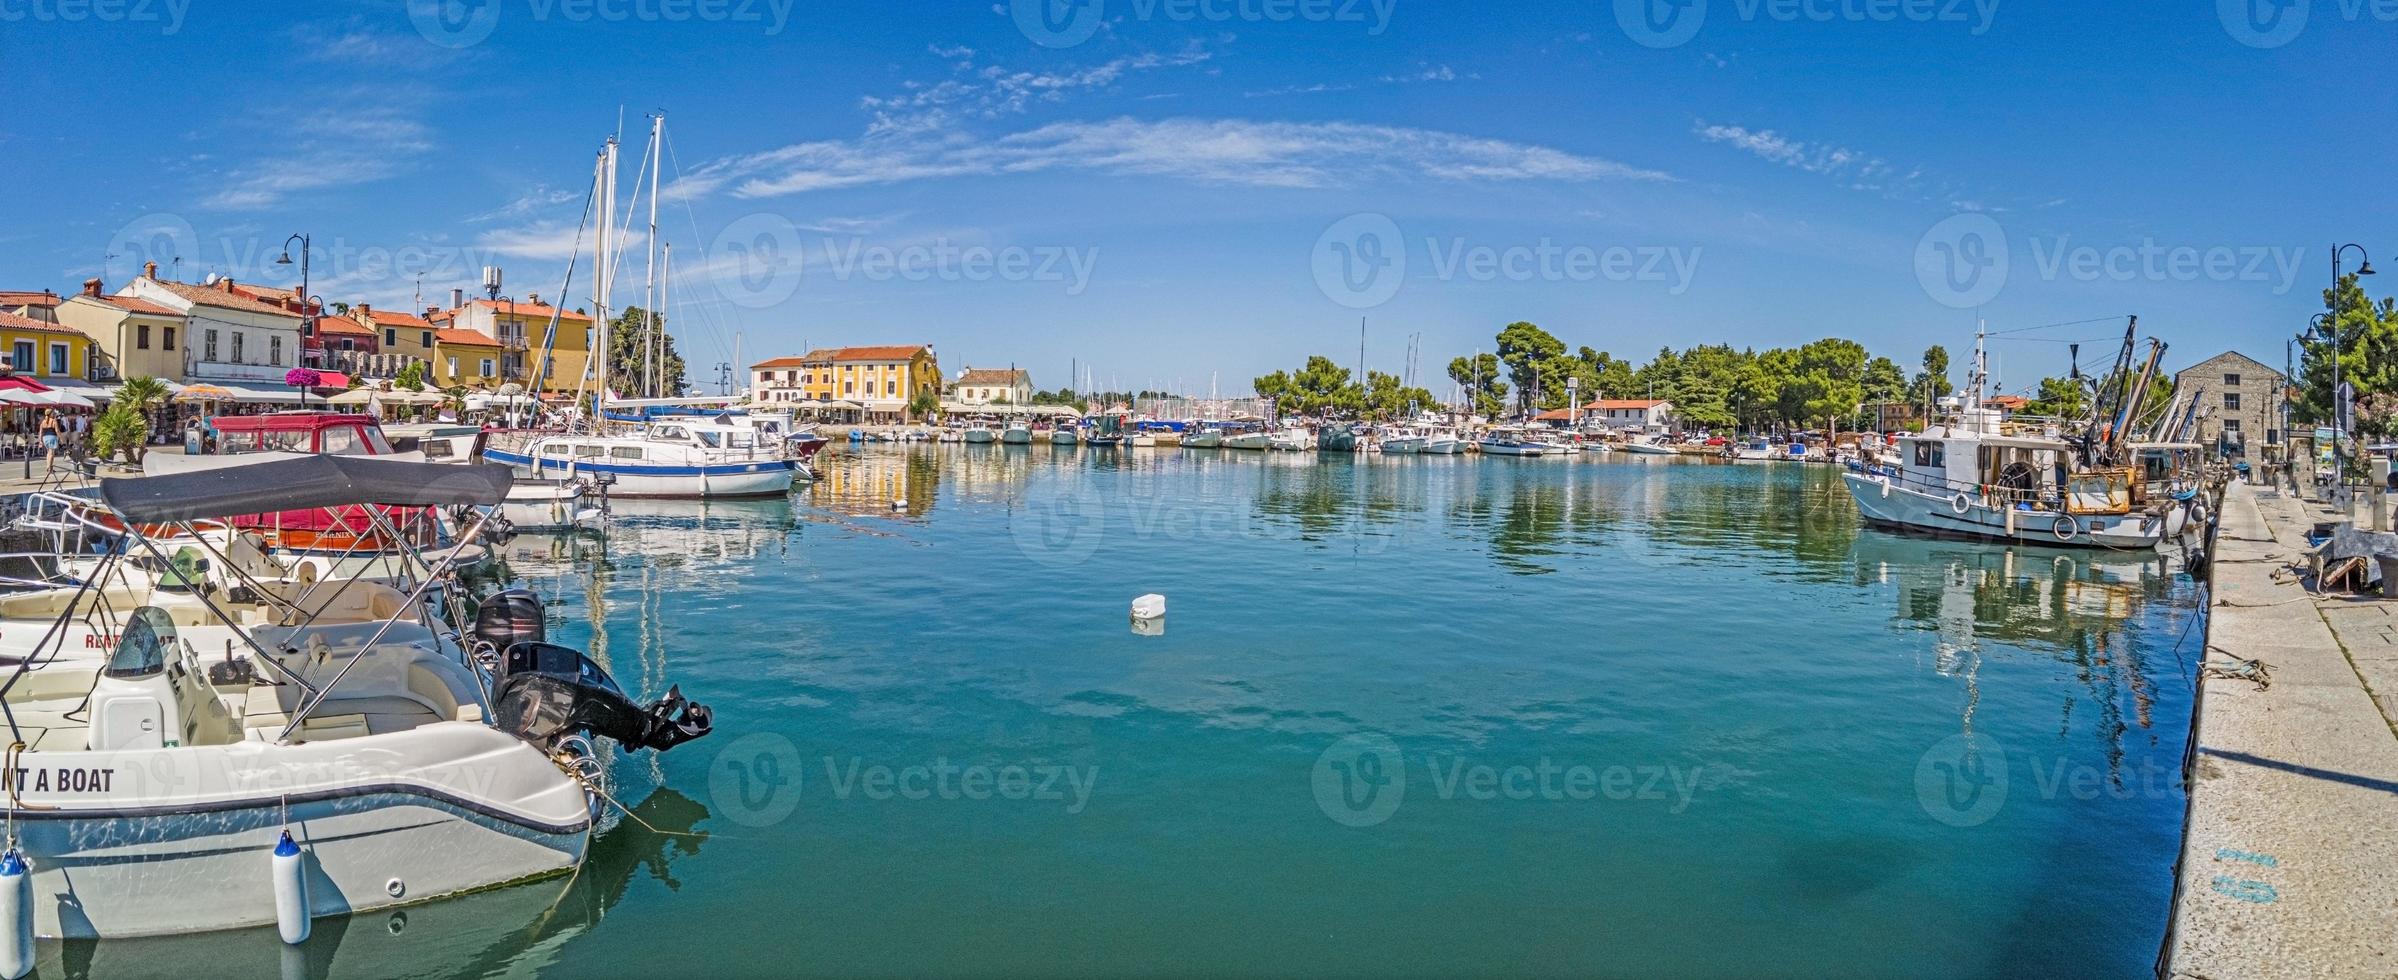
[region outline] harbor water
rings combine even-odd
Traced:
[[[715,735],[678,752],[617,761],[612,790],[636,815],[613,817],[578,876],[319,926],[303,950],[279,950],[270,932],[45,949],[47,962],[100,975],[177,972],[198,957],[292,975],[658,975],[705,961],[714,975],[1025,975],[2148,976],[2168,918],[2184,801],[2179,776],[2200,637],[2196,589],[2171,555],[2012,548],[1925,540],[1861,529],[1833,467],[1634,457],[1516,459],[924,445],[836,448],[788,502],[621,502],[605,541],[517,537],[508,566],[641,699],[672,679],[717,710]],[[1167,597],[1165,619],[1135,623],[1127,611],[1146,592]]]

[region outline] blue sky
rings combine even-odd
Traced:
[[[2383,185],[2397,94],[2381,78],[2398,26],[2350,0],[2228,0],[2221,4],[1705,0],[1436,5],[1415,0],[1080,0],[825,5],[776,0],[491,0],[239,5],[215,1],[0,0],[0,56],[13,66],[0,130],[13,220],[0,229],[0,288],[72,288],[94,274],[114,287],[150,256],[196,280],[211,271],[282,284],[297,274],[269,263],[291,231],[315,236],[314,290],[330,301],[435,302],[497,263],[512,294],[556,297],[600,140],[625,128],[622,203],[631,202],[650,110],[668,113],[661,238],[677,252],[668,308],[699,381],[715,362],[796,352],[805,344],[935,342],[947,367],[1021,365],[1050,388],[1078,357],[1104,386],[1245,390],[1249,378],[1320,352],[1353,362],[1362,315],[1374,368],[1399,371],[1413,337],[1427,378],[1514,319],[1640,361],[1662,344],[1786,345],[1838,334],[1910,363],[1927,343],[1967,349],[1977,315],[1999,330],[2136,313],[2182,365],[2235,346],[2271,362],[2319,304],[2333,241],[2361,241],[2398,272],[2398,223]],[[2014,390],[2064,366],[2063,344],[2012,339],[1993,346],[2000,382]],[[641,301],[643,256],[636,247],[618,274],[618,305]],[[2121,332],[2111,319],[2026,336],[2091,341]]]

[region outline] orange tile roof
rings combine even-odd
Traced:
[[[323,316],[316,321],[319,334],[332,334],[371,337],[375,335],[373,330],[346,316]]]
[[[101,296],[90,297],[134,313],[157,316],[180,317],[184,315],[172,309],[156,303],[135,297],[127,296]]]
[[[590,319],[590,315],[571,310],[564,310],[549,304],[521,300],[511,301],[507,300],[473,299],[466,305],[490,307],[503,314],[521,318],[533,317],[548,319],[555,316],[562,320],[585,321]]]
[[[803,366],[810,362],[806,356],[783,356],[759,362],[752,365],[753,370]]]
[[[73,329],[64,327],[12,313],[0,312],[0,329],[37,332],[70,336],[79,338],[84,336]]]
[[[840,361],[904,361],[912,359],[919,352],[925,350],[926,345],[885,345],[832,348],[814,350],[805,355],[805,360],[809,362]]]
[[[1021,369],[1012,370],[1002,369],[968,369],[958,378],[957,384],[994,385],[1011,385],[1020,380],[1029,382],[1029,373]]]
[[[160,279],[151,281],[191,303],[233,310],[279,315],[298,319],[298,315],[284,308],[256,300],[219,288]]]
[[[426,318],[407,313],[384,310],[370,310],[365,314],[377,326],[400,327],[419,329],[429,328],[432,324]]]
[[[0,307],[16,307],[27,306],[56,307],[63,298],[54,292],[41,291],[0,290]]]
[[[471,330],[446,328],[436,331],[435,337],[438,344],[499,348],[499,342],[495,339]]]

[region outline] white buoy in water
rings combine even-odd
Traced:
[[[1162,619],[1166,614],[1166,600],[1162,594],[1151,593],[1142,595],[1134,600],[1131,607],[1131,617],[1137,620],[1149,620]]]
[[[904,511],[909,509],[909,503],[903,498],[896,498],[891,503],[891,508],[896,511]]]
[[[19,849],[12,847],[0,853],[0,978],[16,980],[29,974],[35,965],[32,880],[28,863]]]
[[[272,872],[278,930],[284,943],[295,945],[304,942],[310,935],[311,924],[306,886],[304,857],[287,828],[272,853]]]

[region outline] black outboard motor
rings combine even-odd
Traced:
[[[543,642],[546,638],[546,627],[542,602],[536,594],[524,589],[508,589],[494,594],[482,601],[477,611],[472,629],[473,637],[497,650],[504,650],[518,642]]]
[[[662,751],[710,733],[713,713],[704,705],[684,699],[675,687],[664,698],[645,707],[634,705],[600,666],[580,651],[567,647],[532,640],[506,647],[494,696],[496,727],[548,748],[568,735],[587,733],[612,738],[629,750],[648,748]]]

